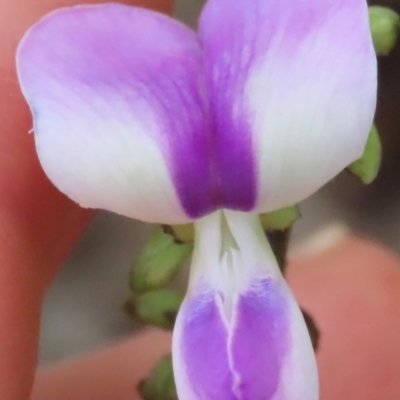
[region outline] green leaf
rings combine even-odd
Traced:
[[[124,308],[135,320],[143,324],[155,326],[164,329],[172,330],[174,326],[177,314],[184,298],[183,295],[177,292],[169,290],[159,290],[145,293],[138,296],[134,296],[125,303]]]
[[[179,271],[184,263],[189,259],[193,251],[193,245],[186,243],[180,243],[176,241],[172,235],[164,231],[163,227],[157,225],[149,241],[139,255],[131,271],[129,280],[131,289],[135,293],[142,293],[161,288],[168,284],[176,275]]]
[[[364,184],[369,184],[374,181],[378,174],[381,163],[382,153],[382,148],[380,139],[378,131],[375,125],[372,126],[369,137],[365,148],[364,153],[361,158],[352,163],[347,169],[354,175],[360,179]]]
[[[302,217],[297,206],[292,206],[290,207],[286,207],[273,212],[268,213],[260,214],[260,219],[262,224],[265,231],[282,231],[292,227],[295,222]]]
[[[152,371],[149,377],[139,383],[138,390],[144,400],[178,400],[174,378],[172,364],[172,358],[170,354],[161,359]]]
[[[400,17],[396,12],[389,8],[380,6],[371,6],[369,9],[369,16],[371,32],[374,45],[377,55],[388,55],[396,43],[399,29],[400,27]]]

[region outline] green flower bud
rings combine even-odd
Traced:
[[[149,241],[141,252],[132,269],[130,275],[130,284],[131,290],[135,293],[142,293],[164,287],[167,284],[176,276],[182,266],[189,258],[193,251],[193,245],[191,244],[177,242],[172,235],[164,231],[163,227],[159,226],[155,229]]]
[[[192,223],[187,223],[189,224],[175,225],[168,226],[168,228],[176,240],[181,242],[184,243],[193,243],[194,241],[194,224]]]
[[[173,373],[171,354],[162,358],[151,372],[149,377],[139,383],[138,390],[144,400],[178,400]]]
[[[293,206],[289,207],[286,207],[273,212],[261,214],[260,215],[261,222],[265,231],[280,231],[285,230],[293,226],[293,225],[301,216],[301,215],[297,206]]]
[[[173,329],[177,314],[184,298],[182,294],[168,290],[159,290],[145,293],[138,296],[134,296],[125,303],[124,307],[126,312],[130,315],[137,321],[142,324],[155,326],[164,329]]]
[[[369,9],[370,26],[375,49],[378,55],[388,55],[393,48],[396,42],[400,25],[400,17],[396,12],[387,7],[375,6],[371,6]]]
[[[360,179],[364,184],[369,184],[373,182],[377,176],[380,167],[382,154],[382,149],[378,131],[375,125],[372,126],[369,137],[365,148],[364,153],[361,158],[352,163],[347,169],[354,175]]]

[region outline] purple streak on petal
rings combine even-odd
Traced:
[[[314,35],[326,35],[327,46],[321,49],[310,47],[310,54],[321,53],[321,61],[312,68],[331,69],[335,62],[326,55],[325,48],[342,48],[344,43],[350,43],[339,56],[346,58],[353,51],[356,56],[371,50],[370,38],[363,24],[367,17],[366,0],[209,0],[204,8],[199,27],[201,41],[205,49],[206,74],[207,86],[215,128],[216,156],[219,162],[223,192],[227,194],[227,206],[234,208],[237,204],[252,207],[255,197],[260,195],[260,190],[268,191],[268,182],[264,180],[266,188],[260,187],[258,179],[268,172],[259,170],[260,154],[263,150],[255,136],[271,134],[271,142],[280,142],[279,136],[287,136],[289,140],[301,140],[307,144],[307,130],[297,138],[298,131],[289,127],[288,131],[256,132],[254,122],[257,116],[270,113],[268,109],[252,109],[245,94],[246,85],[254,72],[268,58],[271,65],[278,59],[289,65],[297,62],[296,58],[303,42]],[[266,99],[282,105],[270,118],[274,120],[291,120],[293,114],[298,115],[301,109],[290,109],[290,88],[285,85],[285,75],[275,69],[263,84]],[[359,74],[359,70],[349,68],[348,80],[343,80],[342,85],[352,82],[358,88],[361,98],[365,85],[364,74]],[[306,83],[303,97],[307,99],[307,86],[315,92],[312,86],[312,75],[305,59],[303,76],[299,75],[298,85]],[[313,106],[308,117],[312,129],[314,120],[329,114],[328,110],[316,110]],[[283,182],[278,181],[275,191],[290,186],[290,177],[297,174],[289,172]],[[273,161],[277,175],[284,166],[285,157]],[[332,95],[329,89],[322,87],[321,97]],[[286,93],[278,87],[280,82],[288,91],[286,101]],[[344,87],[338,87],[340,93],[347,93]],[[329,73],[325,82],[329,88]],[[337,123],[332,117],[331,125]],[[321,132],[322,139],[326,132]]]
[[[268,280],[256,281],[248,292],[239,296],[235,312],[235,327],[230,349],[232,355],[235,372],[238,378],[236,390],[241,400],[264,400],[272,398],[277,389],[280,382],[280,375],[285,357],[290,349],[289,330],[289,324],[287,312],[287,303],[282,292],[275,282]]]
[[[216,400],[267,400],[272,398],[278,387],[284,359],[290,349],[289,336],[289,322],[287,316],[287,304],[282,291],[272,280],[262,280],[254,283],[249,290],[239,295],[234,306],[234,322],[227,327],[221,314],[221,309],[217,304],[219,294],[211,291],[204,290],[204,285],[194,297],[187,298],[182,310],[187,316],[183,324],[182,347],[183,360],[191,386],[199,399]]]
[[[46,118],[50,107],[55,107],[57,112],[61,111],[70,119],[85,117],[86,108],[95,108],[100,101],[99,118],[121,119],[121,115],[128,115],[126,123],[131,124],[130,115],[134,119],[139,117],[148,127],[148,135],[158,142],[170,167],[172,178],[183,208],[190,217],[198,217],[216,208],[219,204],[213,204],[212,187],[216,187],[210,172],[210,155],[208,137],[205,126],[207,118],[206,113],[202,64],[202,50],[194,33],[182,25],[163,15],[143,9],[115,4],[108,4],[100,6],[81,6],[56,12],[44,19],[30,31],[19,51],[19,72],[27,98],[38,121]],[[161,128],[161,134],[154,137],[154,125]],[[108,104],[109,115],[104,115],[104,103]],[[82,139],[94,144],[90,138],[91,132],[87,132],[87,137]],[[87,151],[96,151],[96,145],[89,146]],[[148,114],[157,116],[149,121]],[[136,140],[133,127],[132,140]],[[122,106],[125,114],[117,108]],[[111,136],[114,132],[105,132]]]
[[[214,133],[213,137],[216,163],[220,176],[221,194],[225,208],[247,211],[254,207],[256,201],[257,191],[256,161],[254,156],[251,126],[251,114],[244,104],[244,93],[247,76],[253,58],[250,39],[254,29],[248,29],[246,22],[248,14],[240,10],[240,16],[244,18],[242,22],[236,20],[239,2],[226,2],[221,6],[217,2],[209,1],[200,21],[200,38],[204,44],[205,60],[206,84],[210,108],[210,118]],[[253,7],[247,0],[245,7]]]
[[[207,291],[202,287],[201,292],[197,294],[193,297],[187,298],[181,311],[185,313],[186,319],[183,323],[182,344],[181,342],[183,360],[192,389],[199,399],[216,400],[238,400],[236,396],[232,393],[233,381],[233,377],[229,365],[227,350],[228,331],[222,317],[216,301],[217,301],[215,292]]]

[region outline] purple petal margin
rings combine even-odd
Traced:
[[[183,360],[177,361],[184,364],[189,384],[198,399],[217,400],[267,400],[273,397],[279,386],[282,366],[290,345],[288,337],[289,322],[287,318],[287,305],[284,296],[274,282],[266,279],[255,283],[248,291],[239,295],[236,299],[234,307],[233,323],[227,326],[219,304],[222,300],[220,294],[201,288],[201,292],[191,298],[187,298],[181,312],[184,313],[180,345]]]

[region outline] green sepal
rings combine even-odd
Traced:
[[[400,26],[400,17],[396,12],[389,8],[380,6],[371,6],[369,9],[369,16],[371,32],[374,46],[377,54],[383,56],[388,55],[395,45],[396,43]]]
[[[125,310],[133,319],[142,324],[158,327],[163,329],[172,330],[174,326],[177,314],[184,298],[183,295],[177,292],[169,290],[156,290],[136,296],[132,296],[124,305]]]
[[[268,213],[260,214],[260,219],[263,227],[265,231],[282,231],[292,227],[297,220],[301,218],[300,212],[297,206],[293,206],[289,207],[286,207],[273,212]]]
[[[382,153],[382,148],[380,140],[378,130],[374,124],[371,129],[367,143],[365,148],[364,153],[361,158],[355,161],[346,169],[361,180],[365,184],[369,184],[374,181],[378,174],[381,163]]]
[[[131,290],[135,293],[142,293],[161,288],[168,284],[176,275],[182,266],[189,258],[193,251],[193,244],[177,242],[171,234],[165,231],[162,226],[156,226],[149,241],[139,255],[131,271],[129,281]]]
[[[146,379],[141,381],[138,386],[138,390],[143,399],[144,400],[178,400],[174,378],[172,364],[172,359],[171,355],[167,355],[160,360],[151,372],[149,377]]]

